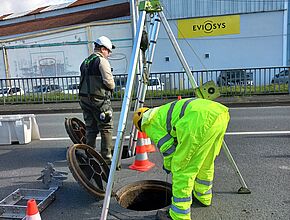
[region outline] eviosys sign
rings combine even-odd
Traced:
[[[178,29],[178,39],[189,38],[206,37],[211,36],[215,36],[233,34],[239,34],[240,32],[240,16],[238,15],[233,15],[231,16],[225,16],[209,17],[203,18],[185,19],[179,20],[177,21]]]

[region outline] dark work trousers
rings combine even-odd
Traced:
[[[89,99],[88,97],[80,97],[80,105],[83,111],[83,117],[85,122],[86,128],[86,139],[87,145],[92,146],[90,147],[96,148],[96,138],[99,132],[101,135],[101,154],[104,159],[108,162],[112,160],[112,153],[111,153],[113,146],[112,139],[113,121],[113,117],[110,122],[106,123],[100,120],[100,115],[101,111],[100,109],[106,108],[106,110],[112,110],[111,104],[110,100],[106,100],[105,107],[104,104],[104,100]]]

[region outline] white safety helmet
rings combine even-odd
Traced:
[[[101,46],[104,46],[105,47],[112,52],[112,49],[115,49],[115,47],[112,43],[110,39],[105,36],[102,36],[98,38],[95,42],[97,44]]]

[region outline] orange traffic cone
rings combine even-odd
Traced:
[[[152,144],[151,140],[144,131],[143,133],[143,137],[145,142],[146,150],[148,153],[155,152],[156,150],[155,146]]]
[[[136,170],[144,172],[149,170],[150,169],[156,165],[148,160],[148,156],[146,150],[146,146],[144,145],[143,136],[142,132],[138,131],[138,136],[137,134],[138,139],[137,140],[136,151],[135,160],[133,164],[128,167],[131,169]]]
[[[38,209],[35,199],[29,199],[27,203],[26,216],[25,220],[41,220],[41,219]]]
[[[179,100],[183,99],[182,98],[180,95],[176,98]]]

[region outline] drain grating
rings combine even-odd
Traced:
[[[116,192],[116,199],[120,206],[127,209],[138,211],[149,211],[161,209],[171,204],[171,199],[172,193],[171,188],[171,184],[162,181],[154,180],[143,180],[145,181],[140,181],[127,185]]]

